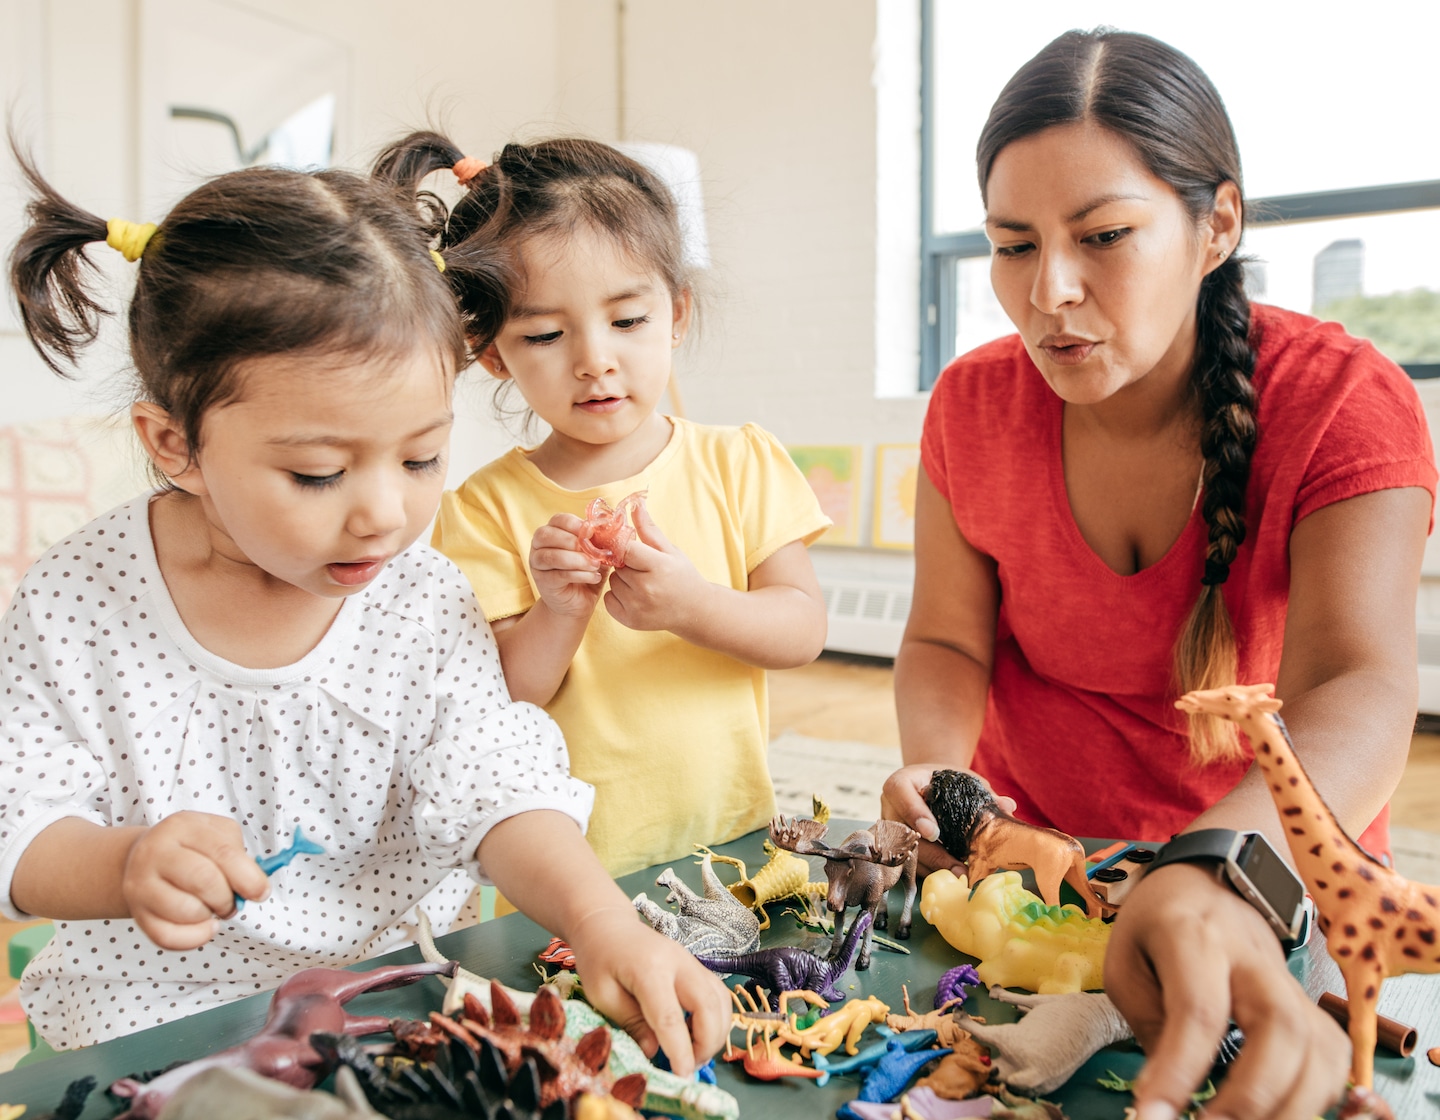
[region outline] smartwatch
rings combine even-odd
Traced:
[[[1175,836],[1161,849],[1148,870],[1154,870],[1169,863],[1186,862],[1213,863],[1220,868],[1225,879],[1257,909],[1276,933],[1287,952],[1303,944],[1308,934],[1304,884],[1260,832],[1223,829],[1203,829]]]

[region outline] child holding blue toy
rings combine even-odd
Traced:
[[[0,627],[0,909],[9,918],[52,917],[58,933],[22,977],[22,998],[39,1033],[57,1049],[86,1045],[274,987],[298,968],[355,963],[407,944],[417,905],[447,929],[479,881],[488,881],[575,947],[588,997],[651,1050],[660,1042],[682,1073],[717,1050],[729,1021],[725,989],[680,947],[643,926],[583,840],[594,792],[570,774],[561,732],[539,707],[510,698],[492,635],[459,571],[417,539],[433,517],[443,485],[455,375],[468,359],[461,321],[404,178],[255,169],[218,177],[183,199],[157,227],[102,220],[67,202],[26,165],[35,198],[10,271],[29,338],[58,373],[94,338],[102,304],[85,283],[86,247],[103,241],[141,264],[127,321],[141,392],[131,417],[162,485],[101,517],[49,550],[26,575]],[[319,848],[268,875],[256,859],[290,845],[296,830]]]

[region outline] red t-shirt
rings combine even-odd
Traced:
[[[1180,537],[1157,563],[1130,576],[1117,575],[1085,544],[1068,505],[1061,454],[1062,402],[1044,381],[1016,335],[995,341],[955,360],[934,387],[924,426],[921,458],[928,477],[949,500],[966,541],[996,561],[1001,594],[991,687],[973,768],[1018,802],[1018,816],[1074,834],[1161,842],[1231,790],[1247,768],[1249,759],[1199,768],[1190,763],[1182,715],[1173,708],[1173,645],[1200,590],[1207,530],[1198,503]],[[1337,325],[1258,304],[1252,310],[1258,431],[1245,509],[1246,536],[1222,590],[1237,634],[1241,681],[1273,682],[1278,674],[1287,608],[1290,534],[1300,519],[1328,504],[1380,489],[1420,486],[1434,494],[1437,474],[1427,424],[1417,395],[1403,370]],[[1371,850],[1388,851],[1388,808],[1361,837]]]

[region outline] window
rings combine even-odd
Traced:
[[[1231,115],[1241,152],[1250,220],[1240,252],[1256,259],[1249,267],[1249,285],[1255,299],[1342,322],[1350,332],[1368,338],[1416,377],[1440,376],[1440,148],[1427,140],[1437,103],[1427,53],[1440,31],[1440,6],[1413,7],[1401,0],[1378,0],[1340,19],[1297,19],[1291,7],[1217,0],[1202,21],[1182,5],[1171,8],[1143,0],[1035,0],[1018,20],[1014,9],[955,0],[921,0],[922,92],[920,388],[926,389],[953,356],[1013,330],[989,287],[989,248],[974,167],[974,149],[989,108],[1012,73],[1054,37],[1070,27],[1114,26],[1153,35],[1188,53],[1214,81]]]

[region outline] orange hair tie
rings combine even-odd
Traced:
[[[487,169],[488,164],[476,157],[464,157],[453,165],[452,170],[461,186],[466,186]]]

